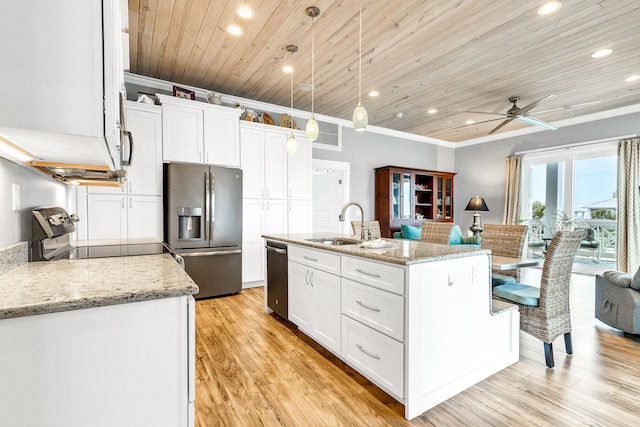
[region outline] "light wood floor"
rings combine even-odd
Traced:
[[[554,342],[555,369],[546,369],[542,342],[521,332],[520,361],[459,394],[410,421],[403,419],[404,407],[289,324],[276,316],[263,313],[263,288],[248,289],[235,296],[198,301],[196,311],[197,334],[196,411],[196,426],[532,426],[631,426],[640,423],[640,337],[621,333],[595,320],[593,316],[594,296],[594,276],[573,274],[571,297],[574,355],[566,355],[562,338]],[[539,281],[540,269],[526,269],[524,281]]]

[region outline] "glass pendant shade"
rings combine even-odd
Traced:
[[[288,138],[286,146],[287,152],[287,153],[291,154],[295,154],[297,151],[297,142],[294,135],[292,133]]]
[[[354,110],[353,117],[353,124],[354,130],[360,132],[365,130],[368,123],[368,115],[366,109],[359,103],[358,107]]]
[[[310,141],[315,141],[318,139],[319,133],[319,127],[318,123],[315,119],[313,113],[311,117],[307,122],[305,131],[306,133],[306,138]]]

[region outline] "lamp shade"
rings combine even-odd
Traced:
[[[318,139],[319,133],[319,127],[318,123],[315,119],[313,113],[312,114],[311,118],[307,121],[306,128],[306,138],[310,141],[315,141]]]
[[[483,198],[477,197],[470,199],[470,200],[465,209],[465,211],[489,211],[489,210]]]

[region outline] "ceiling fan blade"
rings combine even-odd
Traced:
[[[508,115],[504,113],[503,113],[481,112],[483,111],[462,111],[462,113],[480,114],[498,116],[496,115],[505,117]]]
[[[502,120],[502,118],[495,118],[497,119],[493,119],[476,122],[470,124],[466,124],[450,128],[447,129],[450,130],[462,128],[466,127],[495,121],[500,120]]]
[[[568,105],[556,108],[546,110],[538,111],[535,113],[538,114],[550,112],[564,110],[573,108],[586,106],[601,103],[601,100],[595,100],[597,101],[592,101],[583,103]]]
[[[517,112],[517,114],[523,115],[540,104],[549,100],[555,97],[555,95],[548,95],[548,96],[532,103],[527,105],[527,106],[520,108]]]
[[[541,121],[530,116],[524,116],[518,115],[516,119],[523,122],[535,125],[551,130],[555,130],[558,128],[548,123]]]
[[[493,134],[494,133],[513,120],[515,118],[508,118],[508,119],[504,121],[499,125],[495,128],[489,132],[489,134]]]

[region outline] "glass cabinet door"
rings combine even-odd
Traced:
[[[401,172],[392,172],[391,205],[391,219],[394,220],[400,219],[401,188]]]
[[[452,179],[447,177],[438,177],[437,182],[436,205],[437,207],[436,220],[449,220],[453,218],[453,210],[452,199],[453,186]]]
[[[411,190],[412,178],[411,174],[403,173],[402,176],[402,196],[401,219],[411,219],[412,215],[411,203],[412,201],[411,194]]]

